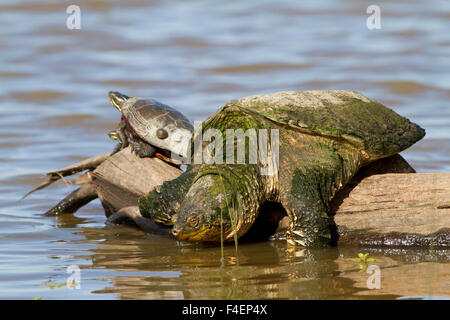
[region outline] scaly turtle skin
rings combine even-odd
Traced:
[[[163,182],[163,184],[152,191],[146,196],[139,199],[139,206],[142,215],[151,219],[158,223],[169,227],[173,227],[173,222],[176,212],[180,207],[182,201],[189,189],[197,174],[200,165],[190,165],[185,172],[175,179]]]
[[[223,133],[223,151],[226,143],[226,129],[277,129],[279,134],[279,165],[272,175],[265,175],[261,172],[269,167],[276,168],[275,162],[265,164],[259,160],[256,164],[249,163],[249,149],[246,150],[246,162],[242,164],[208,164],[196,165],[173,181],[163,184],[161,188],[140,199],[140,209],[142,214],[169,225],[175,221],[172,232],[180,241],[233,241],[235,231],[238,238],[246,233],[254,222],[262,205],[269,202],[281,204],[286,211],[290,220],[287,236],[288,244],[312,247],[329,245],[335,242],[331,237],[330,227],[332,222],[328,216],[330,200],[355,174],[362,167],[375,160],[393,155],[407,148],[424,136],[424,130],[381,104],[352,91],[305,91],[301,92],[286,92],[248,97],[229,102],[203,123],[203,132],[209,129],[216,129]],[[204,142],[203,150],[210,142]]]
[[[109,92],[109,97],[110,103],[118,109],[122,114],[122,118],[116,131],[109,133],[110,138],[120,141],[114,152],[121,150],[130,144],[135,152],[141,157],[151,157],[155,155],[159,156],[166,160],[170,157],[170,152],[177,157],[186,157],[190,139],[193,132],[193,126],[184,115],[171,107],[152,99],[143,99],[139,97],[135,97],[131,98],[118,92]],[[164,153],[162,150],[169,151]]]

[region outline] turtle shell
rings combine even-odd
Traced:
[[[312,90],[310,91],[290,91],[264,95],[251,96],[231,101],[229,105],[239,106],[257,112],[273,121],[295,127],[304,132],[316,135],[321,135],[349,143],[361,149],[369,160],[373,160],[395,154],[407,148],[424,136],[425,132],[422,128],[379,103],[353,91],[337,90]]]
[[[194,128],[188,119],[180,112],[169,106],[152,99],[145,99],[138,97],[134,97],[127,100],[122,107],[122,114],[128,124],[141,139],[154,146],[167,150],[184,157],[186,156],[192,134]]]

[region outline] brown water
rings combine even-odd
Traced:
[[[93,202],[73,216],[45,217],[41,215],[70,191],[62,184],[41,191],[24,200],[19,199],[43,178],[41,173],[68,165],[82,159],[112,150],[113,144],[105,134],[114,127],[119,117],[107,101],[107,91],[112,90],[154,98],[177,108],[193,120],[202,120],[229,100],[247,95],[287,90],[326,89],[353,89],[382,102],[427,129],[427,137],[402,154],[419,171],[450,172],[450,3],[446,1],[379,1],[382,17],[380,30],[368,30],[366,8],[373,3],[365,1],[188,1],[98,0],[76,1],[81,7],[81,30],[67,30],[66,9],[73,1],[47,1],[1,0],[0,11],[0,298],[41,299],[105,299],[154,298],[171,299],[212,298],[249,299],[261,298],[320,299],[347,298],[450,297],[450,252],[437,250],[344,248],[314,251],[304,250],[288,251],[284,242],[277,241],[239,245],[238,260],[233,246],[225,247],[225,265],[220,264],[220,248],[191,245],[144,233],[127,226],[105,226],[104,213],[98,201]],[[346,258],[355,258],[358,252],[369,252],[380,269],[381,289],[368,289],[366,282],[370,274],[359,271],[358,264]],[[53,288],[48,283],[66,283],[70,264],[81,267],[81,289]]]

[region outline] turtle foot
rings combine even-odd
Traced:
[[[155,155],[156,151],[157,150],[150,145],[142,141],[141,143],[132,143],[132,148],[135,153],[140,157],[143,158],[148,157],[152,157]]]
[[[137,136],[127,128],[124,131],[126,138],[127,142],[131,145],[132,149],[139,157],[143,158],[148,157],[152,157],[156,154],[156,150],[154,147]]]

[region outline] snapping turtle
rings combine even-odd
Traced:
[[[190,139],[193,132],[193,126],[184,115],[171,107],[161,103],[153,99],[143,99],[139,97],[129,97],[118,92],[111,91],[109,94],[109,100],[111,104],[119,110],[122,114],[121,120],[116,131],[109,133],[110,138],[120,141],[114,150],[114,153],[126,147],[130,144],[135,152],[141,157],[149,157],[156,156],[162,159],[170,162],[170,152],[177,157],[186,157]]]
[[[247,97],[229,102],[202,124],[203,133],[211,129],[221,132],[224,141],[216,143],[214,150],[237,150],[233,137],[225,136],[228,129],[243,130],[251,137],[251,129],[273,131],[277,133],[270,141],[268,149],[268,162],[259,157],[255,163],[255,151],[246,145],[244,163],[234,164],[207,161],[202,164],[193,165],[177,179],[169,181],[139,200],[140,210],[143,216],[152,217],[156,222],[174,226],[172,232],[178,240],[195,241],[230,241],[245,234],[255,221],[259,211],[265,203],[279,203],[286,211],[290,221],[286,236],[289,244],[304,246],[321,246],[333,244],[336,240],[331,235],[332,220],[328,217],[330,200],[354,176],[358,169],[373,161],[399,153],[426,135],[423,129],[386,107],[356,92],[336,90],[332,91],[295,91]],[[209,141],[203,141],[203,147],[211,146]],[[194,142],[201,133],[197,132],[194,137]],[[230,149],[228,144],[232,138]]]

